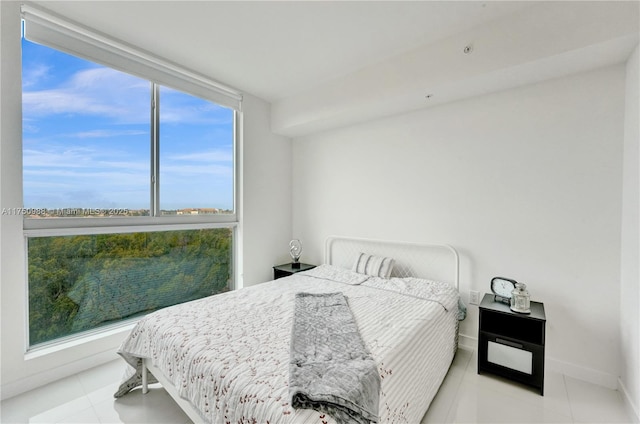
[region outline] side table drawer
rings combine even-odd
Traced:
[[[543,395],[544,367],[544,346],[513,339],[487,332],[480,332],[480,337],[478,349],[478,373],[487,372],[505,377],[537,388]]]
[[[513,343],[498,337],[493,341],[489,340],[487,348],[487,362],[503,366],[529,375],[533,375],[533,354],[530,350],[523,349],[523,345],[518,343]]]

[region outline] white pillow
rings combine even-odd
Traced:
[[[385,278],[389,278],[391,274],[395,261],[393,258],[375,256],[363,253],[359,253],[353,266],[352,270],[359,273],[374,276]]]

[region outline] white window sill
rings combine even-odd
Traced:
[[[76,335],[57,342],[56,341],[28,349],[24,356],[26,361],[42,357],[97,341],[111,336],[124,335],[129,333],[133,328],[139,319],[130,320],[109,326],[103,327],[97,330]]]

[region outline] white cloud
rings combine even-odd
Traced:
[[[50,66],[39,64],[40,65],[30,67],[23,72],[22,78],[22,82],[23,88],[30,87],[38,84],[41,80],[45,79],[49,76]]]
[[[232,162],[233,158],[233,152],[229,149],[216,149],[207,151],[176,155],[168,155],[165,160],[172,161],[181,161],[204,162],[210,163],[219,162]]]
[[[62,168],[71,173],[73,169],[86,168],[95,170],[102,169],[115,169],[127,171],[143,171],[148,174],[150,165],[146,156],[143,160],[131,160],[131,152],[115,150],[98,150],[87,147],[77,147],[57,148],[53,147],[45,150],[23,149],[23,163],[25,175],[45,175],[49,173],[52,177],[64,175],[55,170]]]
[[[27,119],[35,116],[44,117],[65,114],[84,116],[94,116],[110,118],[119,123],[149,123],[150,82],[110,68],[100,67],[81,70],[72,75],[69,79],[55,87],[42,90],[27,90],[34,84],[49,73],[50,69],[44,65],[32,68],[24,86],[23,99],[24,114]],[[161,122],[168,124],[207,124],[211,125],[232,124],[233,112],[216,104],[190,95],[163,88],[161,99]]]
[[[231,124],[233,121],[233,111],[217,104],[197,97],[162,86],[160,92],[160,122],[167,124],[208,124],[212,126],[224,124]]]
[[[129,136],[142,135],[149,136],[149,131],[131,130],[112,130],[98,129],[90,131],[80,132],[70,135],[76,138],[109,138],[125,136]]]
[[[233,114],[229,113],[223,112],[224,109],[212,103],[212,107],[206,107],[202,108],[194,105],[185,104],[175,105],[161,100],[160,115],[160,121],[165,124],[207,124],[212,126],[226,124],[232,124],[233,120]]]
[[[162,175],[167,175],[173,177],[177,176],[200,177],[214,176],[229,177],[233,175],[233,166],[213,165],[166,165],[161,167],[161,185],[162,183]]]
[[[26,118],[37,117],[45,117],[63,114],[106,117],[113,119],[120,123],[142,123],[149,122],[149,114],[150,94],[149,83],[140,79],[109,68],[94,68],[79,71],[67,81],[58,87],[43,90],[23,91],[23,110]]]
[[[60,167],[69,168],[88,167],[92,166],[92,151],[88,149],[74,148],[76,149],[60,149],[59,151],[51,150],[47,151],[30,149],[23,149],[23,165],[25,169],[25,173],[30,167],[50,167],[55,168]]]

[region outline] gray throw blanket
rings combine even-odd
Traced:
[[[380,379],[375,361],[365,347],[351,311],[342,293],[326,293],[322,294],[296,293],[294,320],[292,330],[289,386],[292,407],[313,409],[331,416],[339,423],[360,423],[378,422]]]

